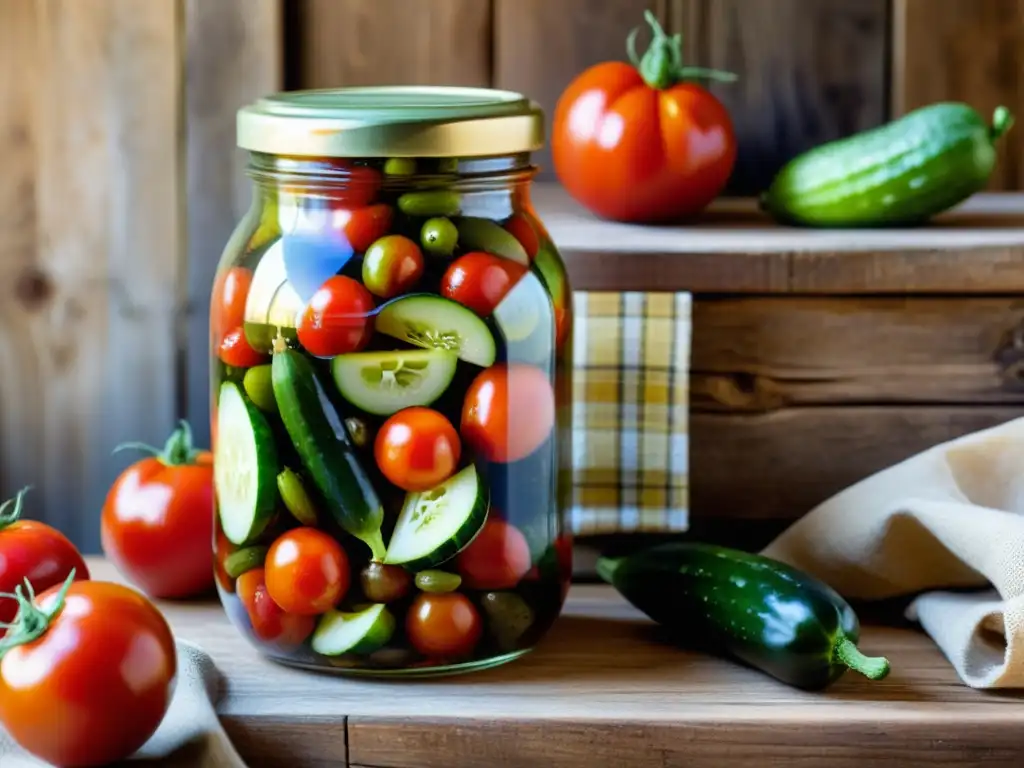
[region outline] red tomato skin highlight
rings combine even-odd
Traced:
[[[426,407],[410,407],[396,413],[383,424],[376,437],[374,451],[378,467],[387,479],[399,488],[410,492],[425,491],[437,486],[453,474],[461,456],[461,443],[458,434],[447,418],[438,412]]]
[[[298,340],[307,351],[316,356],[327,357],[361,350],[369,340],[372,333],[372,318],[370,314],[375,306],[372,296],[361,283],[345,276],[335,276],[328,279],[312,297],[299,318],[297,330]]]
[[[159,611],[144,596],[122,585],[105,582],[76,582],[69,590],[64,607],[41,638],[10,650],[0,661],[0,720],[10,735],[27,751],[61,768],[90,768],[121,760],[138,750],[158,728],[169,706],[178,670],[172,631]],[[55,587],[39,598],[40,607],[50,605],[60,587]]]
[[[480,316],[485,318],[491,315],[496,307],[527,271],[526,267],[513,261],[480,251],[465,254],[454,261],[448,268],[442,278],[440,294],[471,309]]]
[[[327,534],[314,528],[302,527],[287,532],[274,541],[267,554],[264,572],[268,594],[284,612],[305,615],[319,615],[333,608],[347,593],[350,582],[348,559],[340,544]]]
[[[213,527],[213,482],[212,459],[209,453],[203,453],[194,464],[169,465],[155,457],[147,457],[128,467],[118,478],[109,491],[101,514],[101,540],[104,553],[125,577],[151,597],[170,599],[193,597],[213,591],[215,572],[210,550],[210,532]]]
[[[257,366],[267,361],[268,357],[258,352],[249,344],[241,327],[237,327],[226,334],[219,345],[219,358],[227,365],[239,368],[248,368]]]
[[[502,363],[485,370],[474,379],[467,391],[464,403],[460,431],[466,444],[486,460],[504,463],[517,461],[531,454],[541,446],[551,433],[555,419],[555,400],[553,390],[546,374],[534,366],[519,363],[507,364]]]
[[[480,590],[498,590],[514,588],[531,569],[531,557],[528,543],[521,531],[503,520],[491,517],[470,545],[459,553],[456,559],[456,567],[467,587]]]

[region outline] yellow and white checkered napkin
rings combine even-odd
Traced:
[[[636,531],[685,531],[688,523],[688,421],[691,326],[691,297],[689,293],[595,292],[574,292],[574,328],[573,497],[565,522],[578,536]]]

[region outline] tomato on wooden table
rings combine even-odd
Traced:
[[[372,334],[372,318],[371,313],[375,306],[372,296],[362,284],[351,278],[339,275],[330,278],[316,291],[299,317],[297,335],[300,343],[310,354],[325,357],[358,351],[364,347]]]
[[[166,620],[152,603],[136,591],[119,584],[91,581],[73,582],[70,576],[63,585],[49,589],[35,601],[23,593],[18,598],[19,618],[0,645],[0,723],[22,748],[49,763],[66,768],[105,765],[126,758],[140,748],[157,729],[169,707],[178,668],[173,637]]]
[[[482,622],[478,611],[469,598],[458,592],[443,593],[421,593],[415,600],[409,610],[406,621],[406,630],[411,644],[420,653],[428,657],[446,659],[457,658],[469,655],[479,641],[482,634]]]
[[[511,260],[480,251],[465,254],[454,261],[448,268],[442,278],[441,285],[441,294],[471,309],[481,317],[489,317],[496,307],[527,271],[527,267]]]
[[[492,516],[470,544],[457,555],[455,565],[465,585],[472,589],[487,590],[513,589],[531,569],[531,554],[527,540],[520,530],[503,520]]]
[[[502,363],[485,370],[470,384],[465,397],[460,430],[465,443],[487,460],[504,463],[517,461],[531,454],[541,446],[552,432],[555,419],[555,401],[553,389],[547,375],[538,367],[519,363]]]
[[[37,594],[64,582],[73,570],[78,580],[89,580],[90,574],[82,556],[73,543],[57,529],[40,522],[20,519],[23,511],[24,499],[30,488],[26,487],[0,506],[0,593],[10,595],[27,580]],[[14,620],[18,607],[14,600],[0,598],[0,624],[7,624]],[[0,639],[5,635],[5,627],[0,625]]]
[[[331,609],[346,595],[350,584],[349,561],[340,544],[331,536],[315,528],[301,527],[286,532],[276,539],[270,547],[265,560],[265,581],[269,595],[285,612],[306,615],[319,615]]]
[[[653,31],[652,43],[641,61],[637,59],[633,45],[634,33],[630,35],[628,47],[632,64],[612,61],[598,64],[582,72],[564,91],[556,106],[552,131],[553,166],[560,181],[576,200],[601,217],[628,222],[657,222],[683,218],[701,211],[720,193],[732,173],[737,152],[734,128],[727,109],[714,95],[691,79],[734,80],[730,73],[682,65],[680,36],[667,37],[650,10],[644,14]]]
[[[236,592],[248,615],[255,636],[260,640],[289,649],[300,646],[312,633],[315,627],[316,619],[312,616],[285,612],[270,596],[266,584],[264,568],[256,568],[241,574],[236,581]]]
[[[201,595],[213,590],[215,573],[210,541],[213,524],[213,466],[211,453],[194,448],[191,430],[187,422],[181,421],[161,449],[135,443],[124,444],[118,449],[137,448],[152,454],[133,463],[120,474],[109,490],[101,514],[101,540],[104,553],[129,580],[150,596],[160,598],[183,598]]]
[[[453,425],[442,413],[426,407],[409,407],[395,413],[380,428],[375,441],[375,457],[379,468],[386,478],[401,489],[411,492],[426,491],[442,483],[456,471],[461,454],[461,441]]]

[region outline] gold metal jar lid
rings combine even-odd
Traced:
[[[239,110],[237,117],[237,145],[243,149],[279,155],[325,157],[463,157],[499,155],[533,151],[544,146],[543,113],[539,105],[520,94],[508,91],[480,88],[413,86],[389,86],[287,91],[267,96]]]

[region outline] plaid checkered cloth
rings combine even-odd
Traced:
[[[688,423],[691,322],[691,295],[686,293],[580,292],[574,293],[574,327],[573,496],[565,522],[579,536],[630,531],[685,531],[688,523]]]

